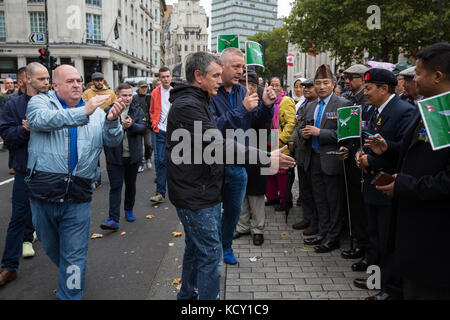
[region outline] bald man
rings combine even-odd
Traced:
[[[53,77],[53,91],[33,97],[29,102],[26,115],[30,130],[30,139],[28,147],[28,158],[26,183],[33,215],[33,224],[46,253],[59,269],[59,281],[56,295],[57,299],[70,300],[82,299],[84,293],[86,266],[89,236],[90,212],[93,182],[96,175],[97,161],[103,146],[117,147],[123,139],[123,130],[118,118],[125,106],[120,99],[113,105],[107,115],[99,107],[109,99],[109,95],[92,97],[86,104],[82,98],[82,79],[75,67],[64,65],[55,69]]]
[[[7,102],[4,107],[4,111],[0,120],[0,134],[10,150],[12,162],[12,167],[15,171],[15,176],[12,197],[12,214],[8,227],[2,261],[2,268],[0,272],[0,287],[11,281],[16,280],[20,257],[24,252],[24,256],[30,257],[34,256],[34,251],[32,247],[33,229],[23,244],[25,232],[27,227],[30,229],[32,225],[32,218],[29,200],[25,190],[25,182],[27,158],[28,154],[27,150],[30,134],[30,130],[25,116],[28,103],[32,97],[40,93],[48,92],[49,74],[47,70],[43,65],[34,62],[27,66],[25,79],[26,87],[26,94],[23,94]]]

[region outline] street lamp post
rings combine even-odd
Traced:
[[[150,69],[150,75],[152,78],[153,74],[153,66],[152,61],[153,57],[152,46],[153,48],[152,36],[153,32],[152,23],[150,23],[150,28],[148,30],[150,33],[150,60],[149,58],[150,64],[149,63]]]

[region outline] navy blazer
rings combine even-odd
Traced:
[[[369,122],[369,126],[368,131],[373,134],[379,133],[388,143],[399,143],[402,139],[406,130],[410,125],[413,118],[418,111],[415,107],[403,100],[396,94],[384,109],[377,119],[372,118]],[[396,167],[397,159],[393,158],[388,160],[383,156],[378,156],[368,148],[363,148],[364,152],[368,155],[368,160],[369,166],[364,176],[364,200],[366,204],[372,205],[387,206],[392,204],[392,199],[380,191],[376,190],[375,186],[370,183],[380,171],[392,174],[396,173]]]
[[[28,157],[28,143],[31,133],[22,127],[22,120],[26,120],[26,112],[28,103],[31,97],[25,94],[23,94],[7,101],[3,107],[3,111],[0,120],[0,134],[3,139],[6,146],[11,153],[12,159],[12,167],[16,171],[24,175],[26,174],[26,170]]]

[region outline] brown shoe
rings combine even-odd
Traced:
[[[15,271],[9,271],[5,269],[2,269],[0,272],[0,286],[2,286],[11,281],[15,280],[17,277],[17,272]]]
[[[317,234],[318,232],[319,231],[315,228],[310,226],[311,227],[306,228],[303,232],[303,235],[308,236],[312,236]]]
[[[296,230],[301,230],[305,229],[309,227],[309,223],[306,223],[303,219],[302,221],[293,225],[292,228]]]

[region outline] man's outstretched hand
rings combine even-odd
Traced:
[[[280,169],[288,169],[294,167],[296,164],[295,160],[291,157],[282,153],[289,149],[287,145],[286,145],[282,148],[274,151],[270,153],[270,166],[272,167],[274,166],[279,168]],[[278,162],[278,166],[274,165]]]
[[[117,119],[125,108],[125,105],[121,98],[119,98],[114,104],[111,108],[108,113],[107,118],[109,121],[113,121]]]

